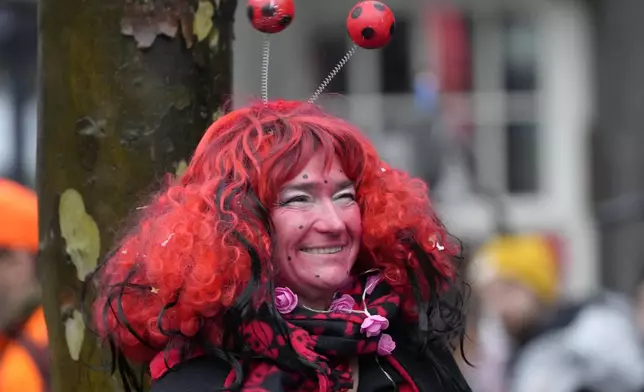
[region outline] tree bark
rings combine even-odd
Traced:
[[[40,260],[44,297],[43,301],[49,332],[52,363],[52,385],[55,392],[120,391],[119,381],[106,370],[95,369],[104,365],[109,357],[88,329],[82,338],[83,325],[77,317],[91,301],[80,302],[84,273],[96,262],[90,242],[94,228],[98,229],[101,255],[111,248],[114,237],[122,227],[127,216],[150,191],[151,185],[161,182],[166,172],[175,172],[180,161],[188,161],[202,134],[214,117],[223,111],[231,93],[231,66],[232,26],[237,0],[200,0],[199,4],[183,0],[41,0],[40,5],[40,67],[41,85],[39,123],[38,180],[41,244]],[[70,189],[82,199],[87,215],[82,214],[82,205],[72,204],[72,214],[59,212],[61,195],[70,195]],[[82,342],[77,361],[73,344]],[[73,233],[74,245],[68,240]]]

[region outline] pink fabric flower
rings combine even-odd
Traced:
[[[372,275],[368,277],[366,282],[365,289],[366,294],[368,295],[372,294],[373,291],[380,281],[381,279],[381,275],[379,274],[375,274],[377,275]]]
[[[288,314],[294,310],[298,303],[298,299],[297,295],[292,292],[289,288],[283,287],[279,287],[275,289],[275,304],[278,311],[282,314]]]
[[[377,349],[378,355],[383,356],[391,355],[391,354],[396,347],[396,343],[394,342],[392,338],[389,334],[383,333],[380,338],[378,343],[378,347]]]
[[[389,322],[386,318],[379,315],[373,315],[366,318],[363,322],[361,326],[361,333],[365,333],[367,337],[371,337],[376,336],[380,334],[382,330],[386,330],[389,326]]]
[[[348,294],[344,294],[339,298],[335,299],[330,306],[330,310],[335,311],[349,313],[352,309],[355,304],[355,300]]]

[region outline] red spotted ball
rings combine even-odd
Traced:
[[[247,13],[249,19],[253,27],[260,32],[273,34],[281,32],[289,26],[293,20],[294,16],[295,8],[293,0],[248,0]]]
[[[384,47],[390,42],[395,29],[395,18],[393,13],[387,5],[379,1],[366,0],[359,3],[351,10],[347,20],[347,28],[350,37],[355,44],[366,49],[378,49]]]

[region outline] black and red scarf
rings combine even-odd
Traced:
[[[399,312],[401,298],[389,285],[372,275],[356,279],[354,286],[337,295],[350,295],[355,303],[354,312],[336,311],[319,312],[298,306],[289,313],[282,315],[288,329],[289,345],[283,334],[276,332],[269,322],[255,320],[245,325],[241,331],[245,341],[257,357],[244,365],[244,382],[241,390],[247,392],[271,391],[298,392],[346,391],[354,387],[349,359],[368,355],[377,356],[379,352],[378,347],[382,334],[369,337],[361,330],[367,315],[379,315],[389,320],[390,324],[383,334],[396,327],[396,322],[401,319]],[[153,380],[158,379],[179,362],[179,353],[160,352],[149,366]],[[392,356],[380,353],[393,369],[402,370],[394,349]],[[308,367],[309,372],[302,372],[302,363],[292,363],[293,351],[315,367]],[[406,371],[399,371],[408,387],[400,390],[419,391]],[[225,382],[224,387],[232,386],[237,374],[232,369]]]

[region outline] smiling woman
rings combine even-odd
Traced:
[[[362,228],[360,216],[360,209],[356,201],[356,192],[353,184],[343,172],[338,158],[334,156],[329,166],[322,153],[314,155],[301,172],[296,175],[294,179],[286,183],[280,193],[277,205],[271,213],[271,219],[275,228],[275,259],[279,268],[278,282],[289,287],[299,294],[300,303],[315,309],[327,310],[337,289],[347,284],[360,247]]]
[[[470,391],[451,356],[448,343],[462,334],[463,310],[446,301],[446,292],[458,282],[453,259],[459,252],[432,211],[425,184],[387,166],[357,128],[309,103],[277,101],[237,110],[219,119],[206,131],[184,176],[152,198],[133,227],[96,274],[99,294],[94,306],[95,321],[102,336],[129,359],[150,363],[154,391],[202,392],[218,388],[251,391],[373,391],[396,388],[401,391]]]

